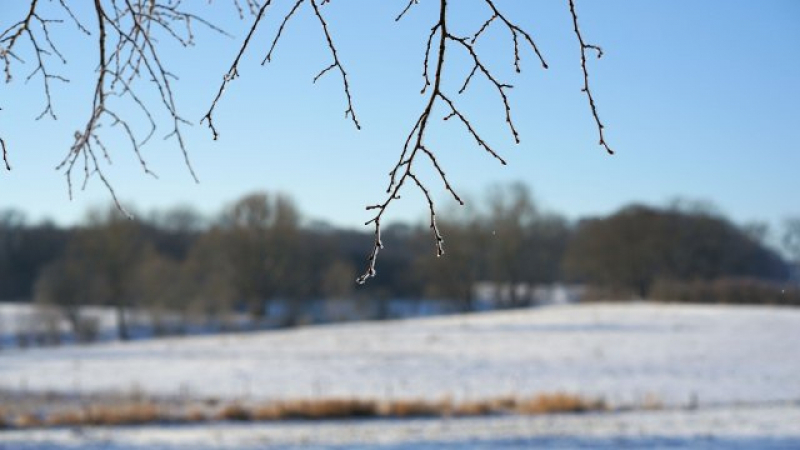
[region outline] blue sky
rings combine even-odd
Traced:
[[[460,97],[454,93],[470,68],[454,46],[446,74],[446,85],[481,133],[510,163],[503,167],[475,145],[459,123],[433,121],[429,141],[458,192],[477,200],[491,184],[518,181],[528,183],[543,206],[572,218],[610,212],[630,202],[662,204],[677,196],[711,201],[737,222],[761,220],[775,224],[788,215],[800,215],[800,57],[800,3],[793,1],[576,1],[585,38],[605,48],[604,59],[590,61],[591,82],[609,141],[618,154],[609,157],[597,143],[596,130],[583,93],[579,54],[566,1],[495,0],[501,10],[534,36],[551,68],[543,72],[529,48],[522,48],[522,74],[512,72],[513,48],[506,30],[497,26],[478,49],[500,78],[515,86],[509,97],[522,143],[516,146],[505,128],[501,105],[486,82],[478,80]],[[330,73],[314,85],[311,78],[332,61],[309,5],[304,5],[287,28],[271,63],[264,67],[259,64],[285,12],[295,2],[275,0],[240,69],[241,77],[231,84],[215,115],[221,138],[213,142],[207,128],[199,124],[252,19],[240,20],[227,2],[198,2],[198,11],[235,36],[231,38],[199,32],[196,47],[183,50],[169,44],[164,55],[170,69],[180,77],[175,93],[184,116],[196,125],[186,129],[187,142],[200,183],[193,183],[174,141],[154,139],[142,150],[159,179],[144,176],[130,149],[111,136],[113,165],[105,169],[119,196],[143,211],[186,203],[211,214],[243,194],[260,189],[290,193],[307,216],[358,229],[370,216],[363,207],[382,200],[388,176],[405,138],[422,109],[422,57],[429,27],[436,21],[436,1],[423,0],[399,23],[393,22],[406,0],[337,0],[323,8],[341,58],[351,79],[353,98],[363,129],[358,132],[344,116],[345,100],[337,73]],[[34,120],[45,104],[39,78],[23,82],[32,65],[15,65],[13,83],[0,86],[0,132],[9,146],[13,172],[0,174],[0,209],[18,208],[35,220],[48,217],[66,225],[80,220],[88,207],[108,203],[109,195],[98,179],[69,201],[64,176],[54,170],[91,108],[92,71],[97,57],[93,41],[66,23],[54,32],[69,63],[65,68],[53,60],[52,67],[72,79],[68,85],[57,86],[53,96],[58,120]],[[450,1],[450,27],[457,34],[471,34],[489,14],[481,0]],[[410,188],[387,214],[390,220],[424,220],[427,206],[419,192]],[[4,28],[23,13],[26,2],[0,2],[0,25]],[[442,207],[449,201],[442,184],[429,168],[421,171]]]

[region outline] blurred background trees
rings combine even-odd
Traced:
[[[717,214],[703,210],[661,209],[640,205],[631,205],[606,218],[585,219],[579,223],[565,255],[564,266],[571,279],[633,292],[640,298],[647,298],[655,282],[661,280],[688,282],[713,280],[723,278],[753,278],[771,281],[785,281],[788,277],[788,266],[774,250],[766,248],[760,241]]]
[[[382,259],[381,275],[365,286],[355,286],[364,234],[305,219],[288,196],[277,193],[253,193],[236,200],[215,217],[205,217],[185,206],[128,219],[114,206],[91,211],[81,225],[65,229],[48,223],[29,224],[21,214],[11,211],[0,214],[0,301],[30,301],[61,316],[64,330],[77,341],[96,339],[100,326],[97,308],[113,311],[116,338],[124,339],[146,335],[273,327],[332,320],[396,317],[411,314],[529,306],[552,300],[554,289],[567,289],[593,297],[619,300],[649,298],[678,301],[800,304],[800,294],[790,281],[792,265],[767,244],[780,243],[787,259],[798,258],[800,220],[787,220],[778,239],[769,240],[769,227],[737,226],[706,204],[681,202],[665,207],[631,205],[605,217],[585,218],[573,223],[540,207],[527,187],[520,183],[494,187],[484,197],[444,215],[438,226],[450,237],[446,255],[438,258],[429,245],[430,231],[426,224],[387,224],[382,238],[396,249]]]
[[[14,210],[0,211],[0,299],[7,300],[27,300],[31,298],[32,288],[43,266],[57,257],[62,253],[68,237],[68,231],[57,227],[51,223],[28,224],[24,215],[20,212]]]

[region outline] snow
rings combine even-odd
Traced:
[[[588,304],[398,321],[321,326],[290,330],[48,348],[0,350],[0,390],[77,393],[130,392],[233,400],[346,396],[378,398],[476,399],[508,395],[565,392],[603,399],[611,406],[638,410],[581,415],[509,416],[460,419],[386,420],[260,423],[0,431],[0,449],[163,449],[280,448],[357,449],[379,444],[385,449],[503,448],[626,448],[781,449],[800,448],[800,310],[791,308],[639,304]],[[664,408],[647,412],[643,407]]]
[[[637,405],[654,402],[664,405],[758,403],[800,399],[800,311],[786,308],[698,306],[647,304],[594,304],[400,321],[325,326],[247,334],[235,334],[26,350],[7,350],[0,353],[0,388],[84,393],[135,390],[158,395],[186,395],[227,398],[284,398],[337,396],[470,399],[506,395],[525,395],[561,391],[603,398],[612,405]]]

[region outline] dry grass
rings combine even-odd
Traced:
[[[601,400],[588,400],[575,395],[563,393],[557,393],[553,394],[541,394],[531,398],[516,402],[513,408],[514,412],[521,414],[573,413],[577,413],[602,410],[606,409],[605,402]]]
[[[232,403],[221,408],[215,417],[216,420],[239,421],[249,421],[253,419],[251,409],[239,403]]]
[[[378,400],[349,398],[338,398],[314,400],[301,400],[272,402],[249,409],[251,420],[314,419],[363,417],[431,417],[454,416],[473,416],[508,413],[525,414],[572,413],[606,410],[605,403],[601,400],[589,400],[576,395],[561,393],[541,394],[534,397],[520,399],[509,396],[480,400],[465,401],[456,403],[447,397],[437,400],[414,399]]]
[[[89,423],[97,425],[120,425],[139,424],[156,422],[165,419],[157,405],[146,403],[138,403],[140,404],[124,405],[121,407],[97,407],[88,409],[88,417]]]
[[[258,406],[253,409],[253,419],[258,420],[303,419],[341,418],[356,417],[373,417],[378,415],[377,402],[373,401],[354,398],[329,398],[331,399],[280,401]]]
[[[16,416],[9,424],[11,427],[18,428],[27,428],[38,427],[43,424],[42,419],[37,415],[30,413],[24,413]]]
[[[412,399],[408,400],[395,400],[382,402],[379,409],[380,415],[392,417],[424,417],[447,416],[452,414],[453,407],[452,402],[448,399],[443,399],[436,401],[429,401],[421,399]]]
[[[451,415],[459,417],[466,416],[475,416],[486,415],[498,412],[500,410],[493,407],[492,402],[482,401],[467,401],[453,405],[450,411]]]
[[[49,416],[46,421],[46,424],[50,426],[77,426],[86,423],[86,417],[83,410],[67,410],[54,413]]]
[[[192,407],[185,409],[181,417],[182,421],[192,423],[203,422],[209,420],[210,417],[206,410],[201,408],[197,406],[192,406]]]
[[[602,400],[588,400],[571,393],[543,394],[528,398],[518,398],[510,396],[455,402],[446,397],[438,400],[408,399],[381,400],[375,399],[343,398],[284,400],[258,404],[237,401],[224,405],[202,403],[180,404],[166,404],[144,399],[134,401],[98,404],[73,408],[55,408],[48,413],[33,414],[29,411],[7,412],[0,414],[0,427],[26,428],[35,427],[105,426],[134,425],[163,422],[176,422],[193,423],[211,420],[226,421],[262,421],[300,419],[311,420],[370,417],[391,417],[400,418],[421,417],[476,416],[496,414],[528,414],[573,413],[605,410],[606,406]]]
[[[49,415],[44,422],[45,425],[56,426],[102,425],[108,426],[119,425],[136,425],[164,421],[168,419],[157,405],[147,402],[139,402],[130,404],[116,405],[95,405],[79,410],[66,410]]]

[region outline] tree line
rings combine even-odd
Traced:
[[[525,306],[531,303],[528,287],[565,283],[588,286],[608,298],[644,298],[667,295],[680,299],[715,301],[707,284],[742,279],[785,292],[791,266],[750,229],[737,226],[713,210],[675,205],[666,208],[632,204],[610,215],[571,222],[559,214],[541,209],[522,183],[491,188],[483,201],[474,201],[445,215],[438,223],[439,232],[446,238],[444,257],[439,258],[429,245],[431,229],[425,225],[387,224],[381,239],[396,250],[385,255],[378,276],[365,287],[354,283],[363,262],[363,244],[371,235],[304,219],[288,195],[257,193],[244,196],[210,219],[185,206],[128,220],[115,206],[90,212],[82,224],[66,228],[47,223],[29,224],[21,214],[9,210],[0,215],[0,300],[32,301],[57,308],[76,332],[83,329],[81,309],[88,304],[112,307],[116,312],[119,338],[130,338],[127,313],[133,310],[150,311],[158,328],[158,317],[177,316],[189,321],[199,318],[224,324],[228,318],[244,315],[257,323],[268,320],[276,304],[288,309],[285,326],[294,323],[310,303],[323,299],[344,299],[378,306],[393,299],[434,299],[447,302],[454,309],[468,311],[479,308],[476,285],[489,283],[502,301],[489,302],[494,307]],[[796,290],[788,290],[793,297],[756,296],[773,302],[798,303]],[[706,298],[685,294],[692,286]],[[387,314],[376,308],[378,318]]]

